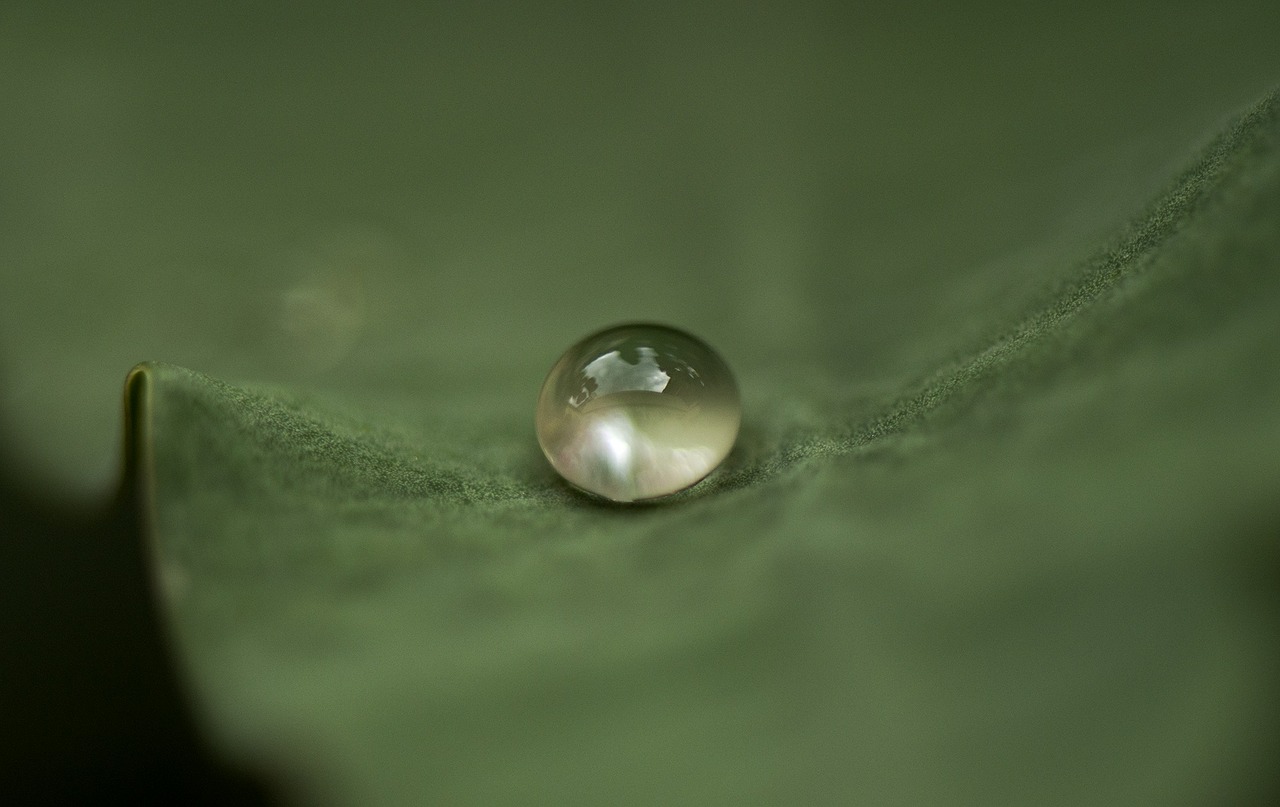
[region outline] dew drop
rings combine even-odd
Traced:
[[[663,497],[696,484],[718,466],[730,452],[740,427],[741,409],[737,384],[722,358],[708,345],[688,333],[662,325],[626,324],[594,333],[569,348],[554,365],[541,388],[536,413],[536,431],[541,448],[555,470],[570,483],[585,491],[620,503]]]

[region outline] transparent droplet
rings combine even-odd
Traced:
[[[731,372],[718,354],[701,340],[671,327],[647,324],[626,324],[595,333],[570,347],[553,366],[541,389],[536,412],[536,430],[542,450],[556,471],[577,488],[615,501],[627,502],[664,496],[689,487],[707,476],[729,454],[738,433],[741,413],[739,393]]]

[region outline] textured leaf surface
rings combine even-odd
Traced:
[[[831,349],[782,364],[718,345],[739,368],[747,407],[742,442],[721,473],[668,504],[603,507],[566,490],[544,465],[531,434],[532,389],[523,375],[455,372],[446,378],[406,373],[395,386],[350,383],[317,390],[231,384],[167,364],[142,365],[128,381],[137,469],[147,487],[155,567],[180,655],[208,732],[226,754],[279,774],[305,797],[351,803],[816,803],[921,804],[1240,803],[1266,782],[1277,750],[1276,529],[1280,519],[1280,239],[1280,114],[1269,99],[1228,130],[1140,216],[1087,259],[1041,267],[1057,280],[1013,315],[961,334],[917,376],[854,378],[838,309],[808,324]],[[541,369],[552,354],[518,359]]]

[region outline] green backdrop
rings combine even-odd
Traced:
[[[291,798],[324,803],[1115,803],[1249,803],[1273,795],[1277,724],[1276,542],[1280,495],[1280,112],[1270,93],[1280,79],[1280,11],[1268,5],[1086,4],[1056,11],[969,4],[880,11],[829,3],[298,8],[227,4],[206,12],[124,4],[105,11],[4,8],[0,23],[0,378],[11,547],[49,546],[38,575],[9,563],[13,580],[50,580],[42,603],[72,598],[118,632],[145,634],[156,660],[66,642],[57,659],[172,694],[144,719],[190,710],[172,731]],[[587,331],[631,318],[665,321],[703,336],[736,368],[745,406],[741,443],[720,474],[664,505],[606,508],[567,490],[543,463],[532,435],[533,398],[555,356]],[[80,542],[111,558],[121,584],[95,599],[57,576]],[[62,635],[67,620],[17,599],[27,636]],[[123,479],[126,516],[94,521]],[[74,541],[45,540],[66,522],[78,525]]]

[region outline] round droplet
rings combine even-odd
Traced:
[[[536,430],[542,450],[556,471],[577,488],[615,501],[627,502],[664,496],[689,487],[707,476],[729,454],[738,433],[741,413],[738,389],[731,373],[721,357],[704,342],[680,330],[658,325],[626,324],[594,333],[569,348],[552,368],[541,389],[536,412]]]

